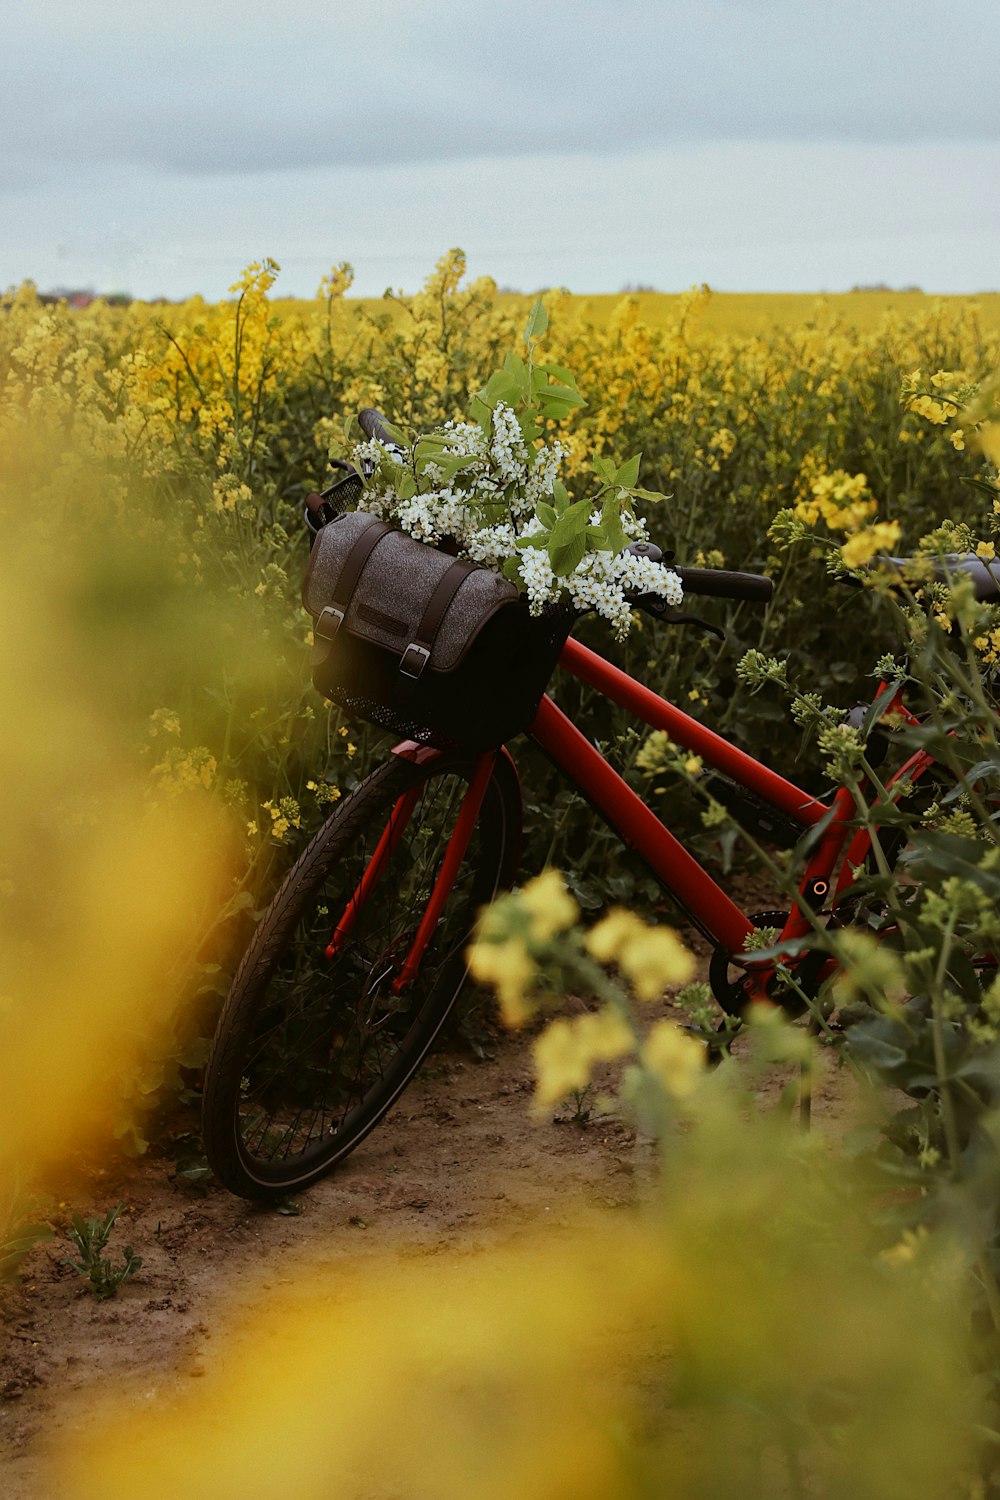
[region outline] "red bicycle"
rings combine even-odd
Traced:
[[[400,1096],[436,1040],[467,978],[464,953],[478,910],[515,881],[520,851],[522,808],[518,770],[507,746],[471,756],[405,740],[340,804],[292,867],[257,928],[220,1018],[207,1073],[204,1100],[204,1140],[209,1162],[227,1188],[251,1199],[273,1199],[306,1187],[352,1151]],[[855,871],[873,859],[872,834],[858,826],[856,798],[845,785],[820,798],[794,785],[571,637],[562,650],[558,666],[715,768],[730,789],[796,836],[813,832],[790,912],[748,914],[735,902],[549,696],[544,696],[527,734],[608,824],[712,945],[711,985],[722,1010],[736,1015],[757,998],[772,997],[794,1006],[815,993],[835,965],[823,947],[803,941],[815,928],[856,917]],[[773,585],[763,576],[678,568],[686,593],[767,602]],[[905,762],[881,791],[883,798],[924,777],[935,763],[922,751]],[[882,685],[875,715],[889,709],[913,721],[896,686]],[[753,951],[749,939],[761,925],[781,928],[767,955]],[[644,596],[634,604],[654,616],[664,614],[663,601]],[[969,560],[985,574],[980,586],[996,598],[998,583],[976,558]],[[891,862],[900,835],[889,828],[884,841]],[[782,974],[794,976],[794,996],[782,987]]]

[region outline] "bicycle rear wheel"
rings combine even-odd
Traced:
[[[494,763],[464,857],[413,979],[403,975],[477,762],[440,756],[419,766],[393,756],[344,800],[298,859],[265,913],[240,965],[219,1021],[207,1069],[203,1108],[203,1137],[209,1164],[227,1188],[250,1199],[276,1199],[308,1186],[352,1151],[398,1098],[431,1048],[462,989],[467,972],[463,953],[478,910],[513,881],[519,849],[520,802],[514,769],[500,755]]]

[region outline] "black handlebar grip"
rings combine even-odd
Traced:
[[[364,408],[359,413],[358,420],[363,432],[368,439],[376,439],[386,445],[395,447],[396,443],[388,431],[384,415],[375,408]]]
[[[773,594],[773,581],[766,576],[715,569],[672,567],[682,582],[685,593],[765,603],[769,602]]]

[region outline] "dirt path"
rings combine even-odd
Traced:
[[[0,1494],[7,1500],[43,1500],[38,1455],[67,1401],[116,1379],[149,1397],[165,1384],[201,1374],[200,1355],[212,1337],[216,1300],[251,1277],[279,1284],[304,1254],[352,1260],[393,1249],[406,1256],[436,1253],[454,1246],[473,1250],[540,1221],[558,1224],[571,1203],[617,1206],[633,1203],[652,1168],[652,1152],[620,1122],[535,1124],[530,1117],[530,1056],[526,1039],[505,1038],[489,1063],[449,1054],[433,1060],[386,1120],[334,1176],[302,1195],[298,1217],[254,1208],[212,1184],[200,1188],[175,1179],[164,1161],[147,1161],[94,1179],[87,1199],[70,1205],[85,1214],[102,1213],[122,1199],[127,1205],[111,1240],[116,1265],[127,1242],[143,1257],[143,1267],[112,1301],[96,1302],[73,1270],[60,1263],[71,1247],[61,1238],[35,1248],[19,1281],[0,1296]]]
[[[532,1120],[529,1107],[532,1084],[529,1042],[517,1036],[502,1038],[491,1061],[480,1063],[453,1053],[433,1058],[390,1116],[335,1174],[301,1197],[298,1217],[254,1208],[212,1184],[198,1187],[176,1180],[168,1162],[152,1160],[98,1176],[71,1207],[93,1215],[123,1200],[127,1206],[112,1239],[117,1264],[127,1242],[143,1257],[142,1269],[112,1301],[97,1302],[62,1260],[70,1246],[59,1238],[34,1249],[20,1281],[0,1295],[0,1492],[6,1500],[50,1500],[42,1479],[45,1442],[62,1421],[82,1422],[81,1397],[121,1381],[132,1400],[144,1402],[199,1374],[217,1324],[219,1300],[250,1283],[280,1286],[305,1255],[348,1263],[390,1250],[406,1257],[482,1248],[513,1238],[530,1226],[579,1222],[581,1206],[624,1208],[637,1202],[654,1177],[654,1149],[617,1119],[599,1119],[584,1123]],[[830,1071],[813,1107],[820,1120],[836,1118],[845,1085],[841,1075]]]

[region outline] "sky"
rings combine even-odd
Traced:
[[[513,0],[492,8],[466,0],[322,0],[169,0],[161,5],[105,0],[6,0],[0,43],[0,288],[31,277],[41,287],[90,287],[142,296],[224,295],[244,264],[269,254],[283,266],[276,293],[311,296],[331,263],[351,261],[360,294],[415,290],[444,250],[461,245],[471,272],[528,291],[555,284],[586,294],[645,284],[672,292],[703,280],[719,290],[834,291],[878,283],[956,293],[1000,288],[1000,2],[967,0],[960,9],[920,0],[666,0],[655,3]]]

